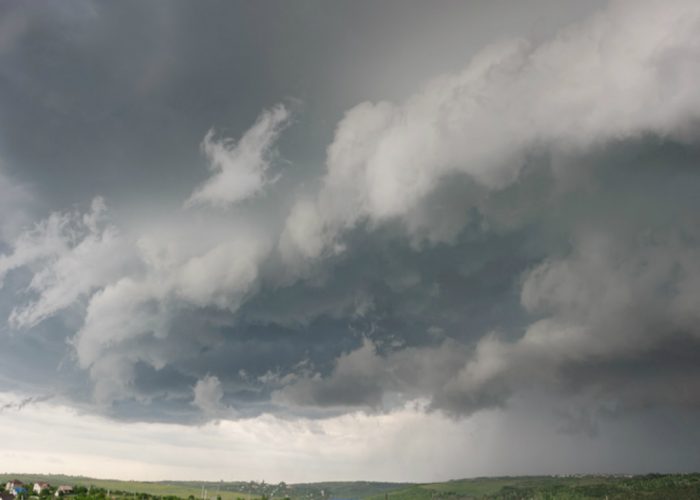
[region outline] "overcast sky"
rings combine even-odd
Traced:
[[[700,2],[694,1],[488,1],[102,2],[71,0],[47,3],[8,1],[0,4],[0,438],[0,471],[69,473],[114,478],[297,481],[356,479],[427,481],[479,475],[691,471],[700,469]]]

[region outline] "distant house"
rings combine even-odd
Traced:
[[[20,481],[16,479],[15,479],[6,483],[5,488],[6,491],[11,493],[14,488],[19,486],[20,487],[25,485]]]
[[[14,500],[14,495],[13,495],[10,493],[5,491],[1,491],[3,492],[0,492],[0,500]]]
[[[40,494],[45,490],[49,488],[50,486],[48,483],[44,482],[36,482],[33,487],[33,491],[38,494]]]
[[[61,485],[56,489],[55,496],[58,497],[67,494],[71,494],[73,491],[73,487],[68,485]]]

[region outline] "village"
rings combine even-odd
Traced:
[[[66,497],[71,500],[244,500],[282,498],[289,498],[290,487],[284,483],[277,484],[259,483],[254,481],[229,483],[185,482],[157,483],[92,479],[79,476],[41,475],[24,476],[21,480],[14,475],[0,475],[0,500],[49,500],[53,498]],[[311,484],[299,488],[297,497],[308,499],[327,497],[322,489],[314,488]]]
[[[155,495],[147,493],[130,491],[124,491],[117,489],[104,488],[90,484],[61,484],[53,485],[43,480],[31,480],[23,481],[19,479],[13,479],[6,482],[0,494],[0,500],[48,500],[52,498],[67,497],[71,500],[122,500],[126,498],[142,500],[183,500],[178,495]],[[189,496],[189,500],[194,500],[194,496]]]
[[[0,499],[4,500],[48,497],[50,496],[59,497],[72,494],[74,493],[74,487],[69,485],[60,485],[55,487],[45,482],[35,482],[33,484],[26,484],[18,479],[14,479],[4,484],[4,491],[0,493]]]

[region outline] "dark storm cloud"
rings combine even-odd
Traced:
[[[34,395],[50,392],[80,408],[121,419],[194,423],[272,413],[283,416],[327,417],[352,411],[391,412],[416,399],[428,410],[461,417],[539,392],[554,408],[561,432],[605,435],[597,421],[635,418],[651,422],[658,411],[696,420],[700,263],[698,140],[699,8],[692,3],[619,2],[557,34],[529,32],[518,8],[500,26],[532,40],[505,41],[471,56],[489,38],[474,38],[464,51],[455,49],[461,22],[435,43],[446,57],[425,60],[426,43],[410,42],[416,29],[424,42],[441,20],[489,14],[487,5],[444,3],[445,13],[417,4],[208,4],[70,3],[44,10],[12,2],[2,7],[15,28],[0,38],[2,115],[0,121],[2,237],[0,311],[3,316],[0,385]],[[387,56],[410,51],[423,66],[410,73],[406,58],[387,69]],[[554,24],[577,12],[571,7],[542,22]],[[392,95],[385,83],[402,79]],[[408,50],[389,50],[406,39]],[[447,72],[425,86],[421,80]]]
[[[563,20],[573,18],[581,9],[576,2],[549,4],[545,14],[533,12],[532,8],[509,7],[513,15],[493,17],[466,30],[455,20],[472,18],[484,10],[497,9],[486,1],[472,5],[448,1],[438,10],[419,2],[387,2],[369,7],[356,2],[331,3],[314,1],[252,5],[244,2],[213,2],[202,6],[188,2],[146,3],[134,1],[107,3],[78,0],[59,4],[39,5],[17,1],[3,2],[0,44],[0,102],[4,111],[0,123],[0,149],[7,168],[36,186],[49,208],[66,207],[100,193],[114,203],[129,202],[148,207],[147,201],[177,199],[177,203],[204,177],[197,145],[210,127],[228,135],[239,136],[254,120],[261,110],[287,98],[300,99],[305,105],[304,127],[289,131],[285,153],[301,160],[298,170],[311,160],[320,169],[323,149],[332,138],[334,125],[345,109],[362,99],[394,97],[398,80],[409,93],[421,81],[466,62],[472,53],[501,33],[533,31],[532,24],[536,19],[539,31],[550,31]],[[444,59],[430,57],[434,44],[446,55]],[[434,28],[443,30],[444,36],[433,36]],[[386,57],[392,57],[392,69],[385,66]],[[445,29],[444,19],[450,19],[451,30]]]

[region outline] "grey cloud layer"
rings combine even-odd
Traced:
[[[545,42],[507,41],[485,49],[463,70],[438,77],[404,102],[364,102],[349,110],[338,124],[320,178],[304,178],[278,150],[298,126],[285,105],[265,109],[249,129],[235,138],[210,132],[199,139],[210,177],[193,181],[172,213],[131,223],[120,219],[99,196],[81,210],[55,211],[21,233],[15,229],[0,260],[1,297],[8,315],[7,336],[43,337],[47,323],[69,341],[70,365],[89,375],[89,392],[98,409],[122,418],[195,420],[270,412],[323,416],[354,410],[389,411],[411,400],[427,400],[427,408],[459,416],[506,404],[515,393],[542,390],[556,398],[583,398],[595,412],[614,414],[651,407],[697,410],[698,300],[700,296],[700,252],[697,222],[699,175],[697,170],[700,58],[700,6],[695,2],[649,2],[617,2]],[[28,196],[0,177],[5,203],[20,207]]]

